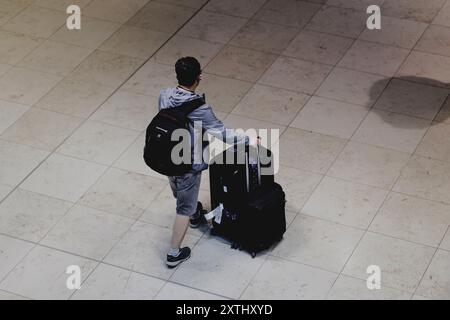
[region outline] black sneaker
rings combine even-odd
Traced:
[[[189,247],[185,247],[180,249],[178,256],[175,256],[167,255],[167,259],[166,263],[169,268],[173,268],[177,266],[183,262],[189,259],[191,255],[191,250]]]
[[[195,229],[199,227],[201,225],[207,222],[204,216],[204,211],[201,202],[198,202],[197,209],[196,213],[190,218],[189,223],[190,227]]]

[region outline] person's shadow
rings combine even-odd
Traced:
[[[450,116],[450,83],[446,83],[428,78],[412,76],[401,76],[388,79],[388,82],[386,86],[387,79],[380,80],[371,86],[370,91],[370,98],[374,103],[370,111],[373,112],[386,122],[395,127],[407,129],[424,128],[430,126],[431,121],[435,121],[439,123],[445,122]],[[401,114],[407,116],[402,118]],[[400,116],[395,117],[396,113]]]

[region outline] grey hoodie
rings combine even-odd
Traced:
[[[236,144],[249,143],[249,138],[236,132],[234,129],[226,128],[222,121],[217,119],[210,105],[206,103],[188,115],[188,117],[191,121],[190,127],[192,155],[194,155],[194,150],[201,150],[207,146],[207,143],[203,143],[202,146],[199,146],[199,141],[193,137],[202,136],[202,132],[198,132],[194,131],[193,123],[199,121],[201,122],[203,130],[227,143],[231,144],[236,143]],[[185,102],[202,97],[197,94],[178,87],[161,90],[159,98],[158,107],[159,110],[169,108],[177,107]],[[200,163],[193,163],[193,172],[199,172],[208,168],[208,164],[205,160]]]

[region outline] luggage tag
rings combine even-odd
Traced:
[[[204,215],[209,224],[214,219],[215,222],[219,224],[221,223],[221,220],[223,208],[223,204],[221,202],[220,205],[210,212]]]

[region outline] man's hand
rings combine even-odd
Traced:
[[[259,146],[261,143],[261,139],[258,135],[258,137],[251,136],[250,138],[249,136],[249,145],[253,147]]]

